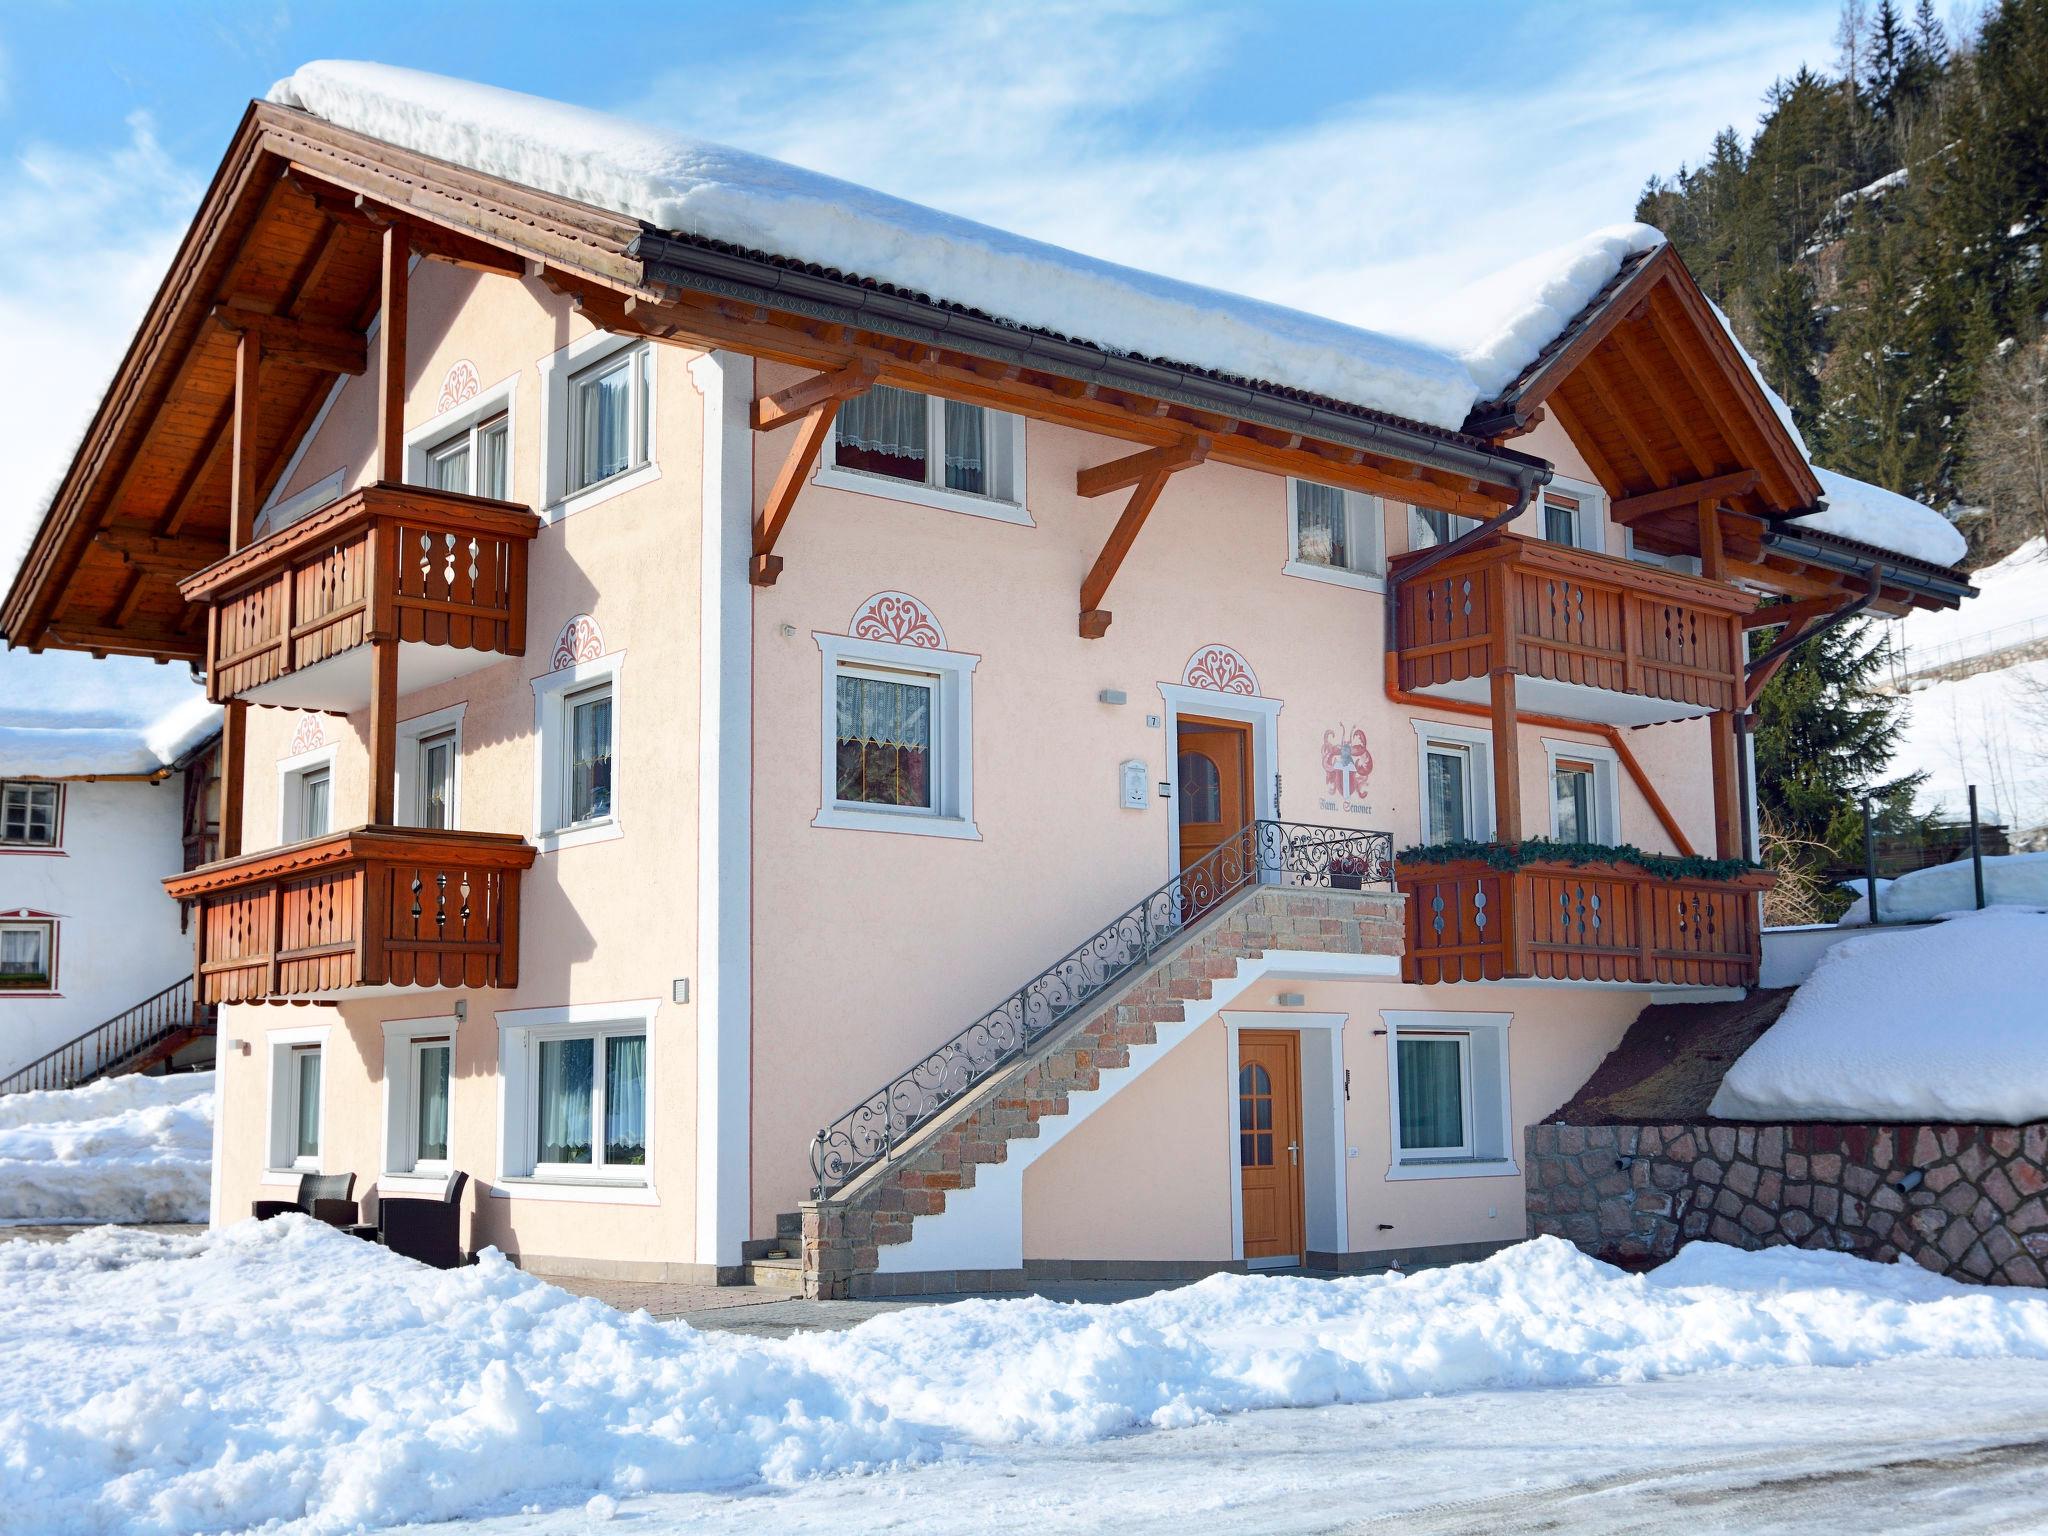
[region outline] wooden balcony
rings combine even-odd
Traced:
[[[1735,588],[1638,563],[1508,533],[1443,561],[1407,581],[1401,571],[1421,554],[1396,559],[1391,578],[1400,585],[1394,639],[1401,690],[1484,703],[1489,673],[1504,668],[1524,680],[1518,698],[1522,711],[1629,726],[1735,709],[1741,700],[1745,655],[1741,617],[1755,606],[1755,598]]]
[[[1422,983],[1528,978],[1641,982],[1717,987],[1744,987],[1756,984],[1762,952],[1758,893],[1772,882],[1765,872],[1725,880],[1660,878],[1629,864],[1534,863],[1510,872],[1470,860],[1437,864],[1408,863],[1397,870],[1396,885],[1408,898],[1403,980]]]
[[[518,978],[519,876],[535,859],[534,847],[515,835],[373,826],[209,864],[163,882],[172,897],[195,903],[196,977],[203,1002],[339,999],[377,987],[513,987]]]
[[[386,637],[397,640],[399,689],[408,693],[524,651],[528,545],[541,525],[535,514],[518,505],[413,486],[379,483],[349,494],[182,580],[179,590],[188,602],[207,606],[208,692],[212,699],[348,712],[369,702],[372,687],[371,640]]]

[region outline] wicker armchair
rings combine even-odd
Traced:
[[[398,1197],[379,1195],[375,1239],[391,1250],[436,1268],[456,1268],[467,1262],[460,1240],[462,1197],[468,1175],[458,1171],[451,1173],[439,1197]]]
[[[332,1226],[346,1228],[358,1221],[358,1207],[352,1196],[354,1174],[307,1174],[302,1176],[297,1199],[290,1201],[260,1200],[253,1203],[252,1215],[262,1221],[295,1211]]]

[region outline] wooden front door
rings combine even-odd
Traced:
[[[1195,867],[1221,844],[1237,835],[1252,821],[1252,737],[1250,724],[1184,716],[1176,719],[1176,776],[1178,800],[1180,870],[1186,875],[1193,870],[1187,902],[1190,917],[1230,892],[1242,878],[1248,858],[1234,861],[1226,855],[1197,871]]]
[[[1290,1031],[1262,1032],[1245,1031],[1239,1037],[1238,1110],[1244,1253],[1246,1260],[1303,1257],[1304,1253],[1304,1200],[1299,1035]]]

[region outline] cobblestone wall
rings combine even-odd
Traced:
[[[1690,1240],[1703,1238],[1749,1248],[1787,1244],[1844,1251],[1885,1262],[1903,1255],[1931,1270],[1975,1282],[2048,1285],[2048,1123],[2019,1126],[1848,1124],[1745,1125],[1694,1123],[1586,1126],[1548,1123],[1527,1128],[1529,1228],[1532,1234],[1556,1234],[1601,1257],[1625,1260],[1662,1259]]]

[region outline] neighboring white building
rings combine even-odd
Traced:
[[[46,655],[8,658],[0,678],[8,704],[0,718],[0,1080],[191,975],[192,946],[177,903],[164,893],[160,880],[209,855],[214,750],[219,715],[185,673],[138,662],[85,663],[83,658]]]

